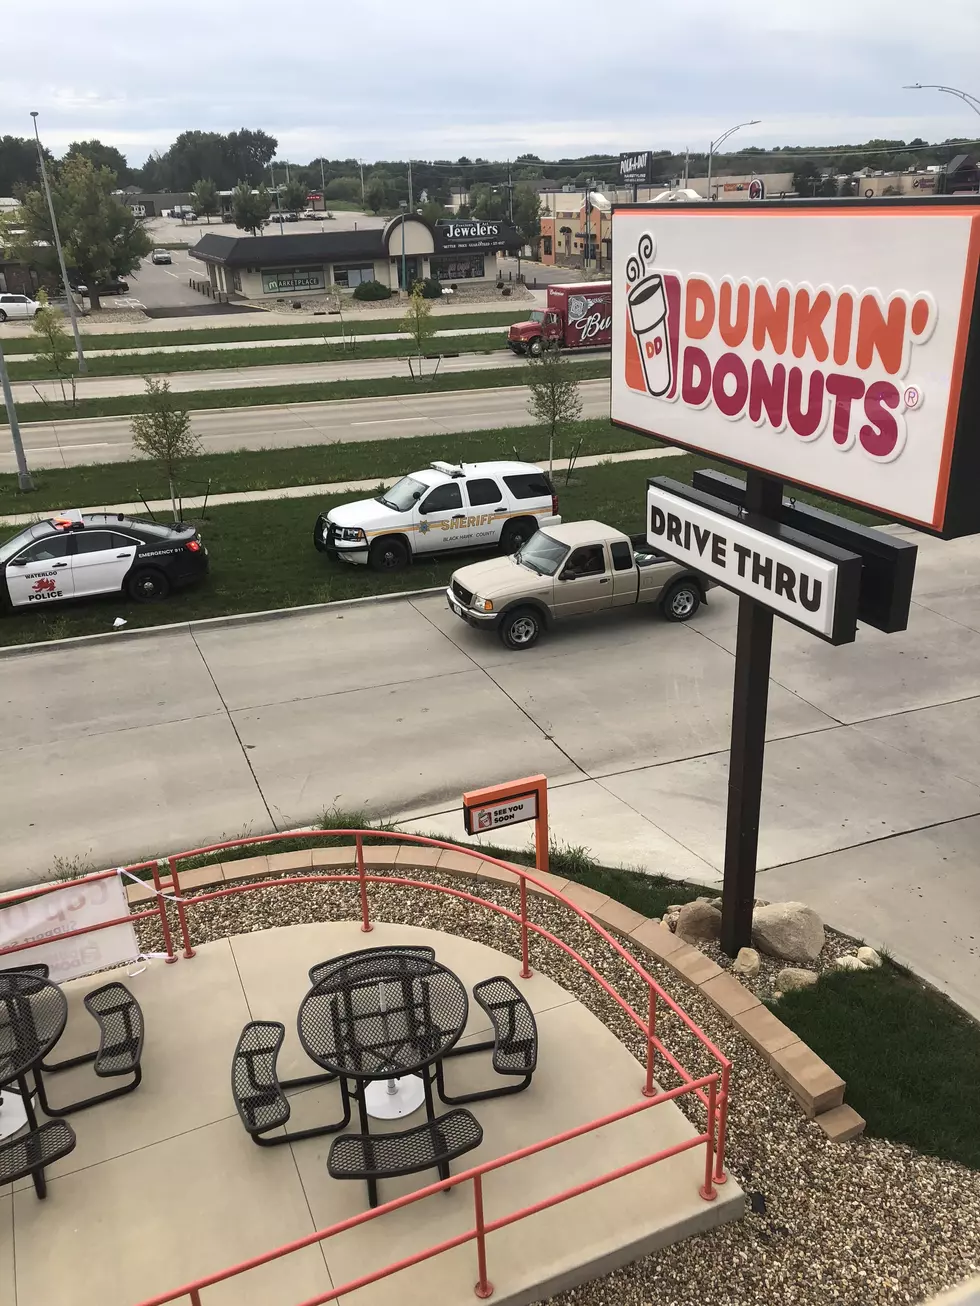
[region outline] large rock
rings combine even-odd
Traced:
[[[857,971],[863,971],[870,968],[854,954],[844,954],[834,960],[833,967],[840,970]]]
[[[862,946],[857,949],[856,955],[858,960],[866,966],[870,968],[875,968],[880,967],[882,963],[882,959],[879,953],[873,948],[869,946]]]
[[[811,908],[800,902],[784,902],[756,908],[753,915],[753,940],[758,948],[769,955],[788,961],[815,962],[824,946],[825,934],[823,923]]]
[[[719,940],[721,925],[721,913],[716,907],[706,902],[694,901],[684,905],[677,918],[675,933],[686,942],[693,943]]]
[[[775,979],[774,986],[777,993],[784,993],[812,986],[817,982],[818,977],[816,973],[807,970],[795,968],[785,968],[779,971]]]
[[[734,974],[746,978],[753,978],[758,975],[760,969],[761,961],[759,954],[755,949],[743,947],[739,950],[731,969]]]

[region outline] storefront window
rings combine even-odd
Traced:
[[[280,269],[262,270],[263,292],[267,294],[301,291],[320,290],[324,288],[324,276],[322,268],[306,268]]]
[[[374,263],[365,265],[349,265],[333,266],[333,280],[336,285],[352,289],[361,284],[375,279]]]
[[[430,274],[439,280],[454,281],[485,277],[485,258],[481,255],[472,255],[460,254],[458,255],[430,258]]]

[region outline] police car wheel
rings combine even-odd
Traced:
[[[668,621],[677,622],[684,622],[694,616],[701,604],[701,597],[696,586],[692,583],[683,581],[670,588],[662,604],[663,614]]]
[[[369,557],[371,567],[375,570],[382,571],[391,571],[404,568],[409,563],[409,553],[404,541],[396,537],[390,537],[377,540],[371,546]]]
[[[506,615],[500,627],[500,635],[504,646],[515,651],[531,647],[539,638],[542,624],[540,616],[533,609],[523,608]]]
[[[533,519],[522,519],[508,523],[502,533],[500,541],[501,552],[505,554],[514,554],[524,546],[537,530],[537,522]]]
[[[127,591],[132,599],[142,602],[156,602],[166,598],[170,590],[170,584],[166,576],[161,572],[152,568],[142,568],[133,572],[127,582]]]

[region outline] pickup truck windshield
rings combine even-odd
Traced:
[[[400,512],[410,511],[416,501],[425,491],[428,487],[423,483],[409,476],[405,476],[375,500],[385,506]]]
[[[531,312],[529,320],[538,324],[542,324],[544,321],[544,312],[540,310],[536,310]]]
[[[538,530],[516,556],[516,561],[540,575],[554,575],[569,552],[569,547],[550,536],[544,530]]]

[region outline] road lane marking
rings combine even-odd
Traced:
[[[365,421],[351,422],[350,426],[365,426],[381,424],[386,424],[398,422],[406,422],[425,421],[430,419],[424,416],[411,416],[409,417],[374,419]]]

